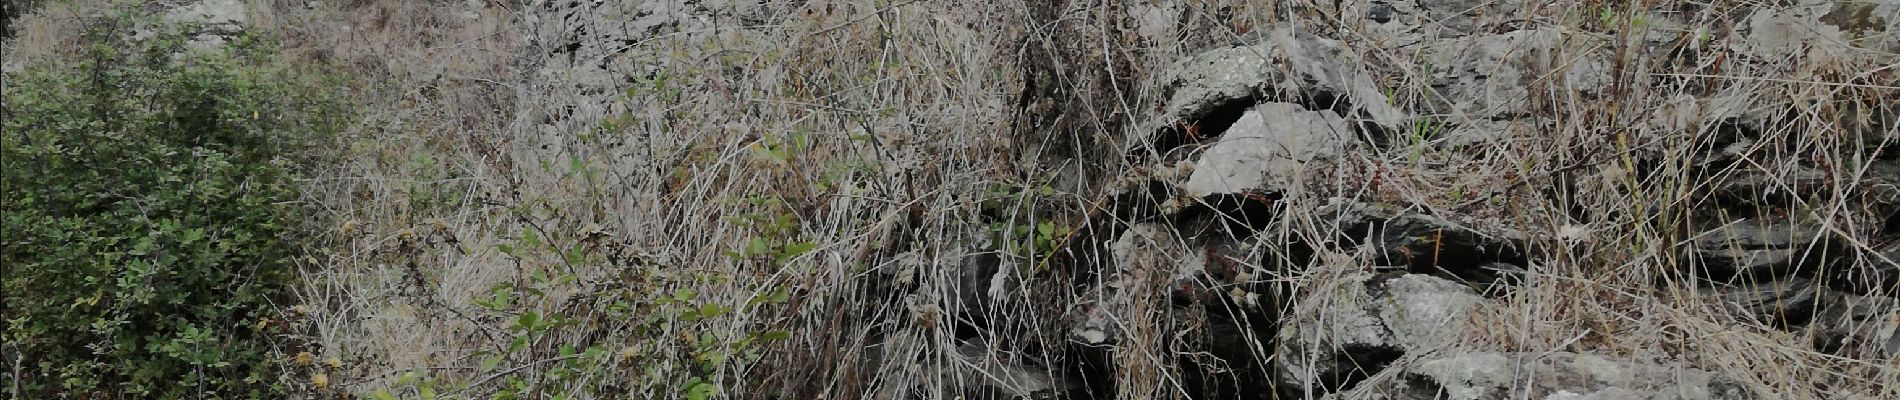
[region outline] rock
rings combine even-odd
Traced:
[[[1349,243],[1357,246],[1362,257],[1370,257],[1362,261],[1375,265],[1405,266],[1414,273],[1442,274],[1483,286],[1504,281],[1505,276],[1514,274],[1529,263],[1523,233],[1511,231],[1482,232],[1451,219],[1399,210],[1391,206],[1376,204],[1343,206],[1341,221],[1351,221],[1344,231]]]
[[[1420,274],[1379,275],[1356,272],[1329,286],[1307,293],[1278,334],[1275,380],[1283,387],[1298,393],[1323,393],[1337,390],[1377,372],[1404,354],[1434,350],[1458,343],[1466,330],[1466,315],[1480,306],[1484,299],[1458,283]]]
[[[1192,134],[1207,137],[1219,134],[1237,116],[1216,114],[1238,114],[1259,101],[1295,102],[1314,110],[1335,108],[1334,100],[1345,100],[1370,120],[1395,126],[1406,116],[1388,103],[1385,95],[1376,87],[1359,59],[1343,49],[1338,41],[1321,38],[1288,27],[1266,32],[1258,44],[1221,48],[1205,51],[1171,66],[1158,84],[1162,89],[1164,100],[1160,115],[1140,133],[1169,132],[1181,123],[1201,125],[1201,130]],[[1153,145],[1160,137],[1135,137],[1128,142],[1137,147]],[[1202,120],[1221,120],[1207,124]]]
[[[1144,222],[1128,229],[1111,247],[1116,265],[1102,285],[1087,289],[1069,333],[1069,340],[1125,367],[1124,351],[1162,351],[1175,357],[1165,359],[1182,369],[1182,388],[1193,398],[1228,398],[1272,393],[1265,373],[1275,327],[1270,309],[1261,304],[1269,301],[1251,283],[1249,266],[1241,262],[1247,253],[1243,245],[1229,237],[1217,235],[1196,239],[1180,237],[1171,225]]]
[[[1837,60],[1867,57],[1878,57],[1891,60],[1895,51],[1900,49],[1893,36],[1900,33],[1900,2],[1889,0],[1847,3],[1807,0],[1780,6],[1758,8],[1741,23],[1746,35],[1730,46],[1734,50],[1762,60],[1783,60],[1795,55],[1830,60]]]
[[[1785,206],[1826,194],[1825,188],[1830,184],[1830,178],[1826,172],[1811,168],[1794,166],[1781,173],[1772,173],[1756,170],[1742,171],[1727,179],[1722,179],[1713,190],[1713,194],[1726,205],[1737,207],[1752,207]]]
[[[1790,221],[1770,221],[1762,219],[1743,219],[1710,229],[1697,236],[1690,250],[1693,256],[1712,277],[1719,280],[1746,276],[1765,277],[1820,263],[1827,247],[1821,227],[1813,223]]]
[[[1004,268],[1001,254],[993,250],[969,249],[966,253],[960,254],[953,265],[957,266],[954,302],[944,307],[951,313],[980,326],[989,326],[993,316],[1003,312],[1001,301],[1020,283],[1010,268]]]
[[[1709,295],[1717,296],[1723,301],[1756,320],[1786,329],[1806,323],[1812,319],[1820,298],[1817,289],[1809,279],[1794,277],[1756,284],[1725,285],[1705,290]]]
[[[1526,1],[1493,1],[1471,0],[1437,1],[1395,0],[1346,0],[1334,3],[1339,7],[1339,14],[1363,17],[1358,29],[1371,38],[1391,44],[1415,43],[1422,40],[1462,36],[1487,30],[1495,24],[1508,21],[1521,10]]]
[[[1567,35],[1555,30],[1533,29],[1486,35],[1476,35],[1441,41],[1428,45],[1424,50],[1426,61],[1431,67],[1431,80],[1436,96],[1427,99],[1436,114],[1467,116],[1474,119],[1504,119],[1530,116],[1533,90],[1542,91],[1542,87],[1560,88],[1579,93],[1595,93],[1606,88],[1610,82],[1608,56],[1601,49],[1602,40],[1580,35]],[[1561,74],[1551,73],[1561,68]]]
[[[1900,300],[1890,297],[1829,293],[1825,304],[1812,325],[1818,332],[1816,345],[1821,351],[1873,360],[1889,359],[1900,356]]]
[[[1166,305],[1158,301],[1184,281],[1191,282],[1195,272],[1190,264],[1181,262],[1187,258],[1188,248],[1167,226],[1156,223],[1143,223],[1130,228],[1110,246],[1115,267],[1105,273],[1102,285],[1086,289],[1082,298],[1074,305],[1080,313],[1075,316],[1069,334],[1072,341],[1092,345],[1106,345],[1118,342],[1124,334],[1118,321],[1132,320],[1147,309]]]
[[[205,51],[219,48],[243,31],[245,25],[248,21],[246,4],[239,0],[202,0],[197,2],[174,9],[164,15],[163,20],[168,23],[197,25],[197,29],[190,33],[191,41],[187,48],[194,51]]]
[[[1893,53],[1900,53],[1900,40],[1895,40],[1900,34],[1900,1],[1892,0],[1874,0],[1853,2],[1813,1],[1808,3],[1826,6],[1826,12],[1818,17],[1818,21],[1839,30],[1848,43],[1871,50]]]
[[[1178,3],[1171,1],[1161,1],[1150,3],[1133,4],[1128,7],[1128,13],[1136,22],[1136,32],[1144,39],[1154,41],[1166,40],[1177,32],[1179,18],[1183,7]]]
[[[1397,378],[1366,389],[1370,397],[1397,400],[1441,400],[1570,399],[1728,400],[1755,399],[1755,395],[1739,381],[1685,366],[1646,363],[1611,359],[1595,355],[1564,352],[1532,353],[1496,353],[1480,352],[1428,359],[1406,365]]]
[[[1325,168],[1324,162],[1340,158],[1357,146],[1346,120],[1330,111],[1309,111],[1297,105],[1288,103],[1264,103],[1255,107],[1237,120],[1224,136],[1203,154],[1183,187],[1185,194],[1198,198],[1210,195],[1297,190],[1306,180],[1307,173]]]

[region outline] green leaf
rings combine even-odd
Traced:
[[[785,330],[772,330],[765,333],[760,337],[765,340],[772,341],[787,339],[790,337],[790,333]]]
[[[485,357],[481,362],[480,371],[485,372],[491,371],[504,359],[503,355],[496,354]]]
[[[728,310],[718,305],[711,303],[705,303],[699,306],[698,314],[703,318],[714,318],[724,314]]]
[[[748,255],[758,255],[767,253],[769,251],[770,245],[764,238],[752,238],[749,242],[745,252]]]
[[[684,397],[689,400],[706,400],[718,389],[714,386],[703,382],[696,382],[689,386]]]
[[[818,247],[818,244],[807,241],[803,241],[787,245],[781,250],[781,254],[777,258],[782,262],[799,256],[814,250]]]
[[[541,242],[538,237],[532,229],[524,229],[520,242],[521,246],[528,248],[534,248],[539,246]]]
[[[379,390],[371,394],[371,398],[372,397],[377,400],[394,400],[397,398],[395,396],[387,391]]]
[[[515,325],[518,329],[525,330],[532,330],[540,326],[540,316],[538,312],[532,311],[525,311],[518,316]]]
[[[751,147],[755,154],[773,161],[781,163],[786,162],[787,158],[785,153],[782,148],[767,144],[762,141],[753,144]]]

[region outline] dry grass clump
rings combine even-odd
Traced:
[[[298,0],[251,3],[252,24],[284,41],[280,57],[337,72],[349,78],[341,89],[362,106],[353,127],[332,145],[333,169],[314,174],[302,187],[330,225],[308,259],[299,307],[312,352],[337,362],[326,389],[356,392],[400,378],[400,372],[467,363],[471,347],[497,339],[481,335],[487,322],[459,318],[472,294],[486,290],[506,272],[491,246],[506,220],[498,205],[509,187],[508,110],[513,109],[518,68],[515,11],[498,4],[473,8],[446,2],[305,3]]]

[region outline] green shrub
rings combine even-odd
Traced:
[[[239,41],[222,54],[178,53],[184,41],[176,28],[139,41],[124,31],[94,30],[84,62],[36,67],[6,76],[0,140],[5,235],[0,238],[0,281],[4,286],[4,347],[8,365],[19,360],[14,398],[283,398],[272,352],[271,306],[289,282],[302,211],[294,205],[293,162],[286,158],[329,129],[327,107],[287,74],[266,64],[269,46],[254,38]],[[131,26],[119,21],[95,26]]]

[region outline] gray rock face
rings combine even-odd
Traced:
[[[1320,5],[1326,12],[1338,15],[1351,28],[1377,44],[1387,46],[1400,46],[1445,38],[1460,37],[1482,32],[1496,24],[1512,19],[1521,14],[1525,6],[1543,4],[1523,1],[1482,1],[1466,0],[1444,1],[1392,0],[1347,0]]]
[[[1309,111],[1292,103],[1265,103],[1255,107],[1244,115],[1214,144],[1201,157],[1183,188],[1189,196],[1200,197],[1215,194],[1232,194],[1263,191],[1281,191],[1297,189],[1309,171],[1325,168],[1324,162],[1343,156],[1355,148],[1357,142],[1345,120],[1331,111]]]
[[[201,0],[179,6],[164,13],[161,19],[164,23],[189,27],[192,30],[186,32],[190,40],[186,45],[186,51],[197,52],[211,51],[219,49],[243,32],[249,22],[247,5],[239,0]],[[142,37],[152,34],[148,29],[135,33],[134,37]]]
[[[1481,305],[1483,299],[1463,285],[1426,275],[1410,274],[1391,276],[1357,273],[1307,295],[1299,307],[1313,309],[1297,319],[1284,322],[1278,338],[1275,378],[1282,386],[1301,393],[1319,393],[1330,392],[1375,372],[1404,354],[1436,350],[1459,342],[1465,334],[1467,314]]]
[[[1818,225],[1753,219],[1738,221],[1708,230],[1705,234],[1694,241],[1697,257],[1708,267],[1718,269],[1726,275],[1757,275],[1788,271],[1799,265],[1812,264],[1824,256],[1823,231]]]
[[[1774,58],[1800,51],[1822,51],[1826,57],[1849,57],[1868,56],[1867,51],[1892,53],[1900,52],[1900,1],[1886,0],[1844,2],[1805,0],[1775,7],[1762,8],[1749,15],[1743,25],[1747,31],[1746,40],[1734,44],[1736,50],[1764,58]]]
[[[1425,48],[1426,62],[1431,68],[1432,85],[1438,97],[1431,99],[1436,113],[1478,119],[1505,118],[1527,115],[1534,90],[1541,88],[1556,88],[1577,93],[1596,93],[1609,84],[1608,55],[1601,51],[1602,41],[1587,36],[1565,35],[1553,30],[1520,30],[1501,34],[1475,35],[1437,42]]]
[[[1755,284],[1747,283],[1708,289],[1706,294],[1716,297],[1758,321],[1784,327],[1812,317],[1821,299],[1818,288],[1809,279],[1793,277],[1785,279]]]
[[[1398,400],[1459,400],[1560,399],[1737,400],[1758,398],[1738,381],[1684,366],[1616,360],[1594,355],[1563,352],[1544,353],[1472,353],[1429,359],[1406,365],[1398,378],[1367,390],[1379,398]]]
[[[1900,357],[1900,300],[1885,297],[1830,293],[1827,297],[1825,308],[1819,312],[1814,325],[1821,330],[1819,347],[1834,353],[1873,359]]]

